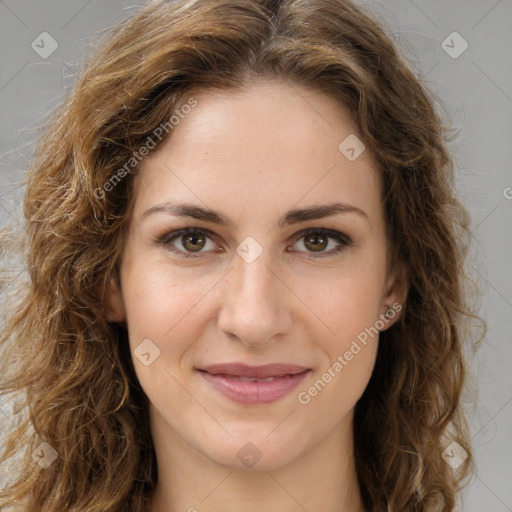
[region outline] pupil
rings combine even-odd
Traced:
[[[198,234],[189,234],[184,237],[185,238],[184,245],[188,250],[195,252],[199,251],[200,249],[204,247],[204,238],[202,235]]]
[[[306,237],[306,246],[317,252],[323,250],[327,245],[327,241],[325,236],[320,234],[311,234],[313,235],[308,235],[308,237]],[[312,242],[313,246],[311,247],[309,242]]]

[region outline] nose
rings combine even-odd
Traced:
[[[251,264],[236,256],[233,268],[226,277],[223,291],[222,304],[219,314],[218,327],[232,338],[236,338],[248,346],[264,345],[277,339],[291,329],[293,316],[291,308],[292,304],[291,294],[279,274],[270,268],[270,262],[265,252]]]

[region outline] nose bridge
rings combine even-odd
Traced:
[[[289,328],[291,321],[290,312],[286,305],[286,298],[282,295],[285,293],[282,285],[270,269],[270,257],[264,252],[254,261],[249,263],[240,258],[235,261],[233,270],[229,274],[219,317],[219,328],[228,334],[236,336],[246,344],[261,344],[269,341],[278,334],[284,332]]]
[[[259,259],[251,263],[247,263],[244,261],[240,261],[235,269],[237,296],[237,302],[242,308],[246,301],[260,308],[265,305],[271,306],[272,305],[277,306],[276,287],[275,277],[269,268],[269,260],[262,256]]]

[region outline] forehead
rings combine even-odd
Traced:
[[[153,153],[142,162],[138,179],[136,211],[149,207],[155,202],[176,199],[202,202],[218,209],[229,206],[226,202],[274,211],[282,204],[284,208],[296,205],[338,201],[354,202],[360,207],[364,206],[370,215],[379,215],[380,191],[378,175],[369,151],[365,151],[356,159],[347,158],[344,141],[356,142],[361,139],[349,113],[342,104],[324,93],[300,85],[277,81],[259,82],[250,88],[222,91],[203,91],[193,95],[198,104],[181,118],[166,141]]]

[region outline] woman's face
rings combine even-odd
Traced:
[[[269,80],[242,91],[204,92],[195,96],[197,103],[173,128],[170,138],[140,164],[133,214],[120,267],[120,290],[114,282],[109,292],[110,319],[127,322],[131,352],[137,376],[151,403],[152,435],[226,467],[269,470],[282,467],[336,437],[350,438],[353,410],[372,374],[379,340],[374,328],[387,328],[395,320],[383,321],[385,310],[401,299],[392,275],[387,275],[386,239],[379,177],[368,151],[362,149],[347,111],[328,96],[300,86]]]

